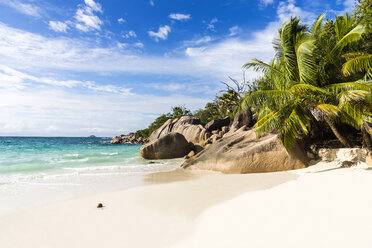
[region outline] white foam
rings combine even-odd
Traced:
[[[104,155],[110,155],[108,156],[118,155],[118,152],[109,153],[103,152],[99,154]]]

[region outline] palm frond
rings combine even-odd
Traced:
[[[370,94],[370,92],[361,90],[345,90],[347,91],[342,91],[342,92],[338,94],[338,96],[341,106],[346,102],[351,102],[351,101],[355,103],[360,101]]]
[[[301,83],[311,84],[315,84],[315,82],[317,78],[317,68],[314,56],[313,55],[313,51],[315,47],[314,42],[315,41],[311,39],[307,39],[300,43],[297,49],[297,54],[298,68],[300,80]]]
[[[283,104],[284,104],[292,99],[293,99],[293,95],[291,92],[282,90],[263,90],[261,91],[253,92],[253,93],[249,95],[244,99],[243,100],[243,104],[246,106],[257,106],[261,104],[265,104],[265,103],[269,106],[277,106]]]
[[[370,68],[366,73],[364,77],[363,78],[363,79],[365,82],[370,81],[372,81],[372,68]]]
[[[317,87],[313,85],[307,84],[294,84],[289,90],[289,91],[294,93],[298,95],[299,94],[307,94],[320,95],[327,94],[327,91],[321,88]]]
[[[344,74],[344,75],[348,76],[355,72],[368,71],[372,68],[372,54],[367,54],[356,57],[355,57],[347,61],[343,66],[342,70]]]
[[[311,30],[312,37],[314,37],[318,36],[321,31],[324,19],[325,19],[326,13],[322,13],[324,14],[319,15],[317,19],[313,24]]]
[[[308,115],[306,110],[302,108],[300,104],[295,104],[295,105],[291,113],[287,119],[283,122],[283,125],[279,135],[279,137],[282,143],[288,152],[292,148],[295,142],[295,141],[301,132],[305,134],[309,133],[308,132],[306,127],[310,121],[310,117]]]
[[[279,70],[272,66],[262,61],[255,58],[254,57],[251,61],[243,65],[242,68],[245,69],[253,68],[255,71],[260,72],[265,72],[263,73],[271,72],[275,73],[282,77],[284,77],[283,73]]]
[[[345,35],[338,41],[334,47],[331,52],[332,55],[335,56],[340,53],[345,46],[360,39],[362,35],[365,31],[365,28],[361,25],[359,25],[357,26]]]
[[[324,88],[326,89],[333,92],[338,93],[342,91],[349,90],[365,90],[367,91],[372,89],[372,81],[367,81],[360,80],[353,82],[349,82],[334,84],[329,85]]]
[[[293,104],[289,103],[288,104],[282,107],[282,108],[275,112],[270,113],[264,117],[256,123],[255,127],[257,127],[256,131],[258,136],[263,135],[261,134],[280,130],[282,126],[284,120],[288,118],[293,109]]]

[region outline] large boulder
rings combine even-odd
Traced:
[[[166,159],[179,158],[183,157],[189,153],[193,149],[193,145],[188,142],[182,134],[178,133],[170,133],[145,145],[140,148],[140,154],[143,158],[148,159]]]
[[[265,136],[258,139],[254,130],[244,131],[245,127],[243,127],[236,132],[227,134],[221,139],[209,145],[208,148],[191,158],[185,161],[182,168],[213,170],[225,173],[249,173],[270,172],[290,170],[304,168],[308,165],[308,160],[306,154],[297,146],[288,154],[286,150],[279,140],[277,135],[271,134]]]
[[[186,139],[188,141],[194,143],[192,144],[201,145],[210,137],[210,133],[200,124],[200,120],[197,118],[188,116],[184,116],[173,120],[171,119],[167,121],[158,129],[153,132],[149,138],[150,142],[155,141],[155,140],[164,136],[170,133],[175,132],[182,134]]]
[[[205,129],[206,129],[210,132],[214,131],[215,130],[219,130],[223,127],[225,126],[229,126],[230,122],[230,118],[228,117],[227,117],[223,119],[219,119],[213,120],[209,122],[205,125]]]
[[[237,112],[235,116],[232,124],[230,129],[232,133],[233,132],[239,129],[244,126],[248,127],[252,127],[254,125],[254,121],[251,110],[249,108],[245,111],[241,111]]]

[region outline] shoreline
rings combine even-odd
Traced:
[[[0,204],[0,216],[5,215],[35,207],[71,199],[76,199],[93,195],[136,187],[148,184],[142,180],[143,176],[151,173],[172,170],[178,168],[181,162],[178,158],[174,160],[165,160],[159,161],[155,164],[148,164],[136,165],[136,170],[130,167],[134,166],[126,165],[74,168],[69,169],[55,170],[33,174],[19,174],[20,179],[14,182],[12,181],[0,184],[0,197],[2,204]]]
[[[364,230],[351,228],[356,222],[368,229],[372,225],[372,213],[365,212],[372,207],[372,199],[365,197],[372,185],[372,170],[362,163],[355,168],[341,169],[338,163],[321,162],[305,169],[284,172],[249,174],[224,174],[207,171],[177,169],[171,172],[161,172],[148,175],[143,178],[145,185],[124,190],[109,192],[62,201],[31,208],[11,214],[0,216],[0,234],[0,246],[9,248],[14,247],[161,247],[232,247],[246,247],[247,242],[253,244],[251,247],[273,247],[274,240],[284,247],[296,247],[292,241],[299,239],[301,230],[312,230],[314,236],[319,235],[317,228],[323,231],[325,227],[348,233],[340,237],[340,243],[332,238],[329,246],[337,243],[338,247],[345,247],[342,242],[350,245],[350,240],[358,244],[372,240],[368,235],[362,237]],[[317,222],[330,218],[336,223],[327,222],[318,227]],[[301,246],[320,245],[322,240],[316,240]],[[282,237],[274,233],[283,227]],[[97,203],[103,203],[104,208],[96,209]],[[341,220],[346,220],[341,231],[339,225]],[[350,215],[355,219],[355,223],[349,223]],[[264,240],[271,235],[276,237],[272,240]],[[23,239],[16,239],[21,232]],[[354,203],[359,209],[352,210]],[[366,247],[361,244],[354,247]],[[330,232],[332,237],[337,233]],[[359,240],[353,240],[357,235]],[[327,197],[333,199],[328,202]]]

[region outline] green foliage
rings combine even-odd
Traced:
[[[256,126],[257,134],[261,135],[268,132],[278,132],[281,140],[286,149],[290,150],[298,137],[308,133],[309,122],[313,120],[318,121],[326,120],[341,143],[347,146],[347,142],[337,130],[333,122],[343,122],[351,125],[360,130],[364,122],[371,120],[371,93],[372,87],[368,78],[371,71],[371,54],[359,53],[360,43],[365,32],[365,27],[357,23],[355,15],[336,16],[335,21],[327,20],[323,26],[325,14],[321,14],[310,29],[306,26],[301,24],[299,18],[291,18],[289,22],[284,23],[282,27],[278,32],[278,38],[274,40],[275,58],[268,64],[257,59],[253,59],[242,67],[251,68],[264,74],[257,82],[257,91],[247,95],[243,101],[243,108],[252,107],[260,109]],[[359,80],[364,77],[364,81]]]
[[[366,28],[368,33],[372,32],[372,1],[368,0],[358,0],[358,4],[356,6],[356,11],[355,13],[357,18],[357,22],[360,24],[364,25]]]

